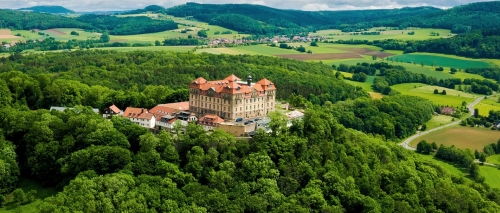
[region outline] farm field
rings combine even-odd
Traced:
[[[400,84],[391,86],[393,90],[400,92],[401,94],[415,96],[425,98],[429,100],[438,105],[445,106],[452,106],[454,107],[461,106],[462,102],[464,101],[468,103],[472,102],[476,98],[479,96],[455,90],[442,87],[428,85],[420,83],[406,83],[404,84]],[[434,94],[434,89],[438,89],[439,92],[446,89],[447,94],[445,95],[438,94]]]
[[[445,125],[452,122],[453,118],[453,117],[445,115],[436,115],[432,117],[426,124],[427,129],[432,129],[440,126]]]
[[[389,57],[394,60],[399,60],[405,62],[414,62],[418,64],[422,62],[427,66],[433,66],[451,67],[463,69],[474,67],[479,68],[489,67],[490,64],[482,60],[465,58],[454,56],[456,57],[451,57],[447,55],[440,54],[422,53],[409,53],[411,54],[406,54]]]
[[[296,54],[307,55],[306,53],[302,53],[295,50],[285,49],[277,47],[273,47],[262,44],[264,45],[260,45],[240,46],[232,48],[230,48],[239,52],[243,52],[244,54],[257,55],[266,55],[268,56],[280,54]]]
[[[249,54],[239,51],[234,48],[228,48],[220,47],[218,48],[206,48],[198,49],[197,48],[196,53],[202,53],[219,54],[229,54],[233,55],[244,54]]]
[[[180,30],[168,30],[170,31],[165,31],[161,32],[144,34],[134,35],[110,35],[110,41],[113,42],[117,42],[138,43],[153,43],[157,40],[161,42],[162,42],[167,38],[187,38],[189,34],[194,35],[198,32],[196,31],[188,31],[188,33],[181,33]]]
[[[354,86],[358,86],[364,89],[365,91],[370,92],[374,92],[371,86],[373,84],[375,77],[373,76],[367,76],[367,78],[365,82],[360,82],[348,80],[344,80],[345,82]],[[346,73],[345,76],[349,76],[347,75],[351,73]],[[352,77],[352,74],[351,75]]]
[[[17,32],[15,33],[13,32],[9,29],[0,29],[0,42],[8,42],[17,41],[24,38],[17,36],[14,35],[17,34]]]
[[[486,162],[494,164],[496,164],[500,165],[500,154],[498,154],[494,155],[488,156]]]
[[[178,23],[182,25],[190,27],[194,27],[208,30],[207,33],[208,37],[213,38],[226,38],[230,39],[244,37],[251,36],[248,34],[240,34],[236,31],[232,30],[222,27],[208,24],[208,23],[195,20],[189,20],[185,18],[175,17],[171,16],[167,16],[167,17],[176,23]],[[230,34],[224,34],[214,35],[217,31],[221,33],[225,31],[229,31],[232,33]]]
[[[442,144],[446,146],[450,146],[453,145],[461,149],[465,149],[467,148],[473,151],[476,150],[482,150],[485,145],[492,143],[496,143],[500,137],[500,131],[494,131],[487,128],[468,127],[458,126],[459,125],[451,127],[442,129],[422,136],[417,138],[410,143],[411,146],[415,147],[420,141],[425,140],[430,143],[435,142],[439,145]]]
[[[321,30],[314,33],[308,34],[311,36],[325,36],[332,40],[348,40],[352,39],[357,40],[369,40],[369,41],[385,39],[415,40],[423,40],[430,39],[445,38],[450,37],[451,31],[444,29],[413,29],[409,30],[393,30],[381,31],[381,35],[354,35],[351,33],[346,32],[344,33],[339,30]],[[431,32],[439,33],[441,36],[431,36]],[[378,28],[373,28],[368,31],[371,32],[376,32]],[[412,31],[416,33],[413,35],[408,35],[408,32],[412,32]],[[384,29],[384,27],[381,28]]]
[[[167,51],[182,52],[186,52],[194,50],[194,46],[148,46],[146,47],[112,47],[96,48],[94,49],[105,50],[115,50],[121,52],[134,51],[138,50],[143,51]]]

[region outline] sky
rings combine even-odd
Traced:
[[[479,1],[469,0],[287,0],[198,0],[0,0],[0,8],[4,8],[15,9],[34,6],[49,5],[53,5],[62,6],[75,11],[111,11],[126,10],[142,8],[146,6],[154,4],[166,7],[170,7],[190,2],[220,4],[229,3],[239,3],[258,4],[281,9],[292,9],[312,11],[325,10],[344,10],[367,9],[382,9],[408,7],[423,6],[432,6],[440,8],[448,8],[459,5],[462,5]]]

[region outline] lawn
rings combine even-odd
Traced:
[[[418,64],[423,63],[428,66],[434,65],[435,66],[450,67],[464,69],[474,67],[480,68],[489,67],[490,65],[489,63],[482,60],[476,59],[471,59],[459,57],[453,57],[446,55],[441,54],[421,53],[410,53],[412,54],[407,54],[392,56],[391,59],[396,60],[396,59],[405,62],[414,62]]]
[[[450,30],[442,29],[415,29],[411,30],[393,30],[381,31],[381,35],[353,35],[353,33],[344,33],[339,30],[320,30],[315,33],[311,33],[308,35],[315,36],[325,36],[331,40],[348,40],[352,39],[357,40],[369,40],[369,41],[385,39],[415,40],[422,40],[442,38],[447,38],[450,34]],[[440,34],[440,36],[430,36],[431,32],[435,32]],[[368,31],[373,32],[381,28],[373,28]],[[408,35],[408,32],[412,32],[412,31],[416,33],[413,35]]]
[[[425,98],[429,100],[438,105],[445,106],[452,106],[454,107],[461,106],[463,101],[470,103],[474,101],[478,96],[471,94],[455,90],[442,87],[428,85],[420,83],[407,83],[401,84],[391,86],[392,89],[397,91],[405,95],[409,95],[414,96]],[[447,95],[435,94],[434,93],[435,88],[440,92],[446,90]]]
[[[448,146],[455,145],[457,148],[464,149],[468,148],[473,151],[476,150],[482,150],[485,145],[492,143],[496,143],[500,137],[500,131],[495,131],[485,128],[469,127],[457,126],[459,125],[451,127],[442,129],[422,136],[417,138],[410,143],[410,145],[415,146],[419,141],[425,140],[428,142],[436,142],[438,145],[442,144]]]
[[[58,192],[55,188],[51,188],[43,187],[36,182],[30,179],[24,178],[20,178],[18,185],[18,188],[22,188],[25,193],[29,192],[31,190],[37,190],[36,200],[32,203],[15,208],[13,203],[9,203],[4,207],[0,208],[0,213],[21,212],[37,212],[37,207],[41,202],[45,198],[54,195]],[[7,195],[7,202],[11,201],[12,197],[11,195]]]
[[[432,117],[426,124],[427,129],[432,129],[440,126],[445,125],[452,122],[453,118],[453,117],[445,115],[436,115]]]

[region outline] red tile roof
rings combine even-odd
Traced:
[[[166,107],[162,105],[157,105],[149,111],[149,112],[154,114],[156,119],[156,120],[160,120],[162,116],[167,115],[171,115],[177,110],[169,107]]]
[[[225,120],[216,115],[210,114],[208,114],[204,116],[198,120],[198,124],[204,124],[204,122],[207,123],[213,123],[213,124],[225,122],[223,121]]]
[[[165,107],[177,110],[186,111],[190,110],[189,109],[189,101],[185,101],[187,102],[181,102],[165,104],[160,104],[159,106]]]
[[[133,118],[148,119],[152,119],[154,115],[153,114],[148,112],[148,110],[143,108],[139,108],[127,107],[123,115],[124,117]]]
[[[113,105],[108,108],[113,112],[113,113],[118,114],[122,111],[121,110],[113,104]]]
[[[272,82],[264,78],[258,82],[253,84],[254,85],[250,86],[246,83],[238,82],[236,81],[241,79],[233,75],[231,75],[222,80],[212,81],[208,81],[205,83],[200,84],[194,82],[200,82],[196,80],[190,84],[190,88],[194,88],[199,89],[206,91],[212,90],[217,93],[236,94],[248,94],[252,92],[252,88],[259,92],[270,90],[275,90],[276,88]]]

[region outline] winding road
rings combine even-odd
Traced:
[[[398,144],[409,150],[416,150],[416,148],[409,146],[409,143],[413,140],[420,136],[428,134],[435,131],[440,130],[444,128],[458,124],[462,121],[460,120],[458,120],[451,123],[441,126],[425,131],[421,132],[419,132],[406,139],[402,142],[403,143]],[[485,96],[480,96],[482,97],[479,97],[473,102],[467,105],[468,110],[469,108],[470,116],[472,116],[474,115],[474,106],[478,104],[484,97]]]

